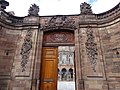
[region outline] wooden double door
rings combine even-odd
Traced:
[[[57,84],[58,70],[58,48],[56,47],[43,47],[42,56],[42,64],[41,71],[41,75],[40,79],[41,77],[40,90],[57,90]]]

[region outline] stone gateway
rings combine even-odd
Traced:
[[[6,12],[5,9],[9,4],[6,0],[1,0],[0,3],[0,90],[57,90],[57,80],[65,80],[69,81],[74,80],[75,82],[75,90],[120,90],[120,3],[111,9],[103,13],[97,14],[93,13],[90,5],[85,2],[80,5],[80,9],[81,13],[77,15],[64,15],[42,16],[38,16],[39,8],[37,5],[33,4],[30,8],[28,12],[28,16],[20,17],[14,16],[13,12]],[[64,59],[60,61],[58,60],[59,54],[67,55],[66,52],[71,52],[71,53],[67,62]],[[69,50],[61,50],[63,49],[58,50],[58,46],[74,46],[74,50],[69,48]],[[62,53],[58,53],[59,50]]]

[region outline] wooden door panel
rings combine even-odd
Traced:
[[[56,90],[57,88],[57,73],[58,69],[57,71],[58,65],[58,49],[53,47],[44,47],[43,50],[42,62],[42,66],[41,81],[40,90]]]
[[[40,90],[56,90],[52,88],[55,88],[55,84],[53,83],[42,83],[41,87],[42,85],[42,89]]]
[[[52,58],[54,59],[58,58],[56,57],[58,54],[57,50],[58,52],[57,48],[43,48],[43,59],[46,59],[51,60]]]
[[[54,64],[55,62],[53,60],[49,61],[51,60],[47,61],[46,59],[44,66],[45,70],[48,70],[44,72],[43,71],[44,79],[54,79],[54,74],[53,76],[54,68]]]

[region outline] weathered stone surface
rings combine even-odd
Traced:
[[[38,16],[38,12],[33,15],[34,11],[30,11],[29,15],[26,17],[18,17],[12,16],[8,13],[4,11],[4,10],[0,12],[0,90],[39,90],[40,86],[40,79],[41,67],[42,47],[44,46],[45,40],[52,46],[55,46],[55,43],[57,43],[56,46],[63,45],[71,45],[75,45],[75,65],[76,79],[75,77],[76,83],[76,90],[120,90],[120,17],[120,2],[116,7],[104,13],[98,14],[92,14],[91,7],[88,5],[87,11],[83,10],[81,14],[77,15],[68,15],[46,16]],[[66,34],[66,32],[70,32]],[[88,4],[83,3],[86,5]]]
[[[98,80],[85,80],[84,86],[85,84],[85,90],[108,90],[107,82],[106,81]]]

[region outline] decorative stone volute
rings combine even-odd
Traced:
[[[81,14],[92,14],[92,10],[90,4],[89,4],[85,2],[81,4],[80,7]]]
[[[32,4],[32,7],[31,5],[28,11],[28,16],[38,16],[39,10],[39,6],[35,5],[37,4]]]
[[[4,0],[0,0],[0,10],[2,10],[6,9],[6,6],[9,6],[9,2],[8,2]]]

